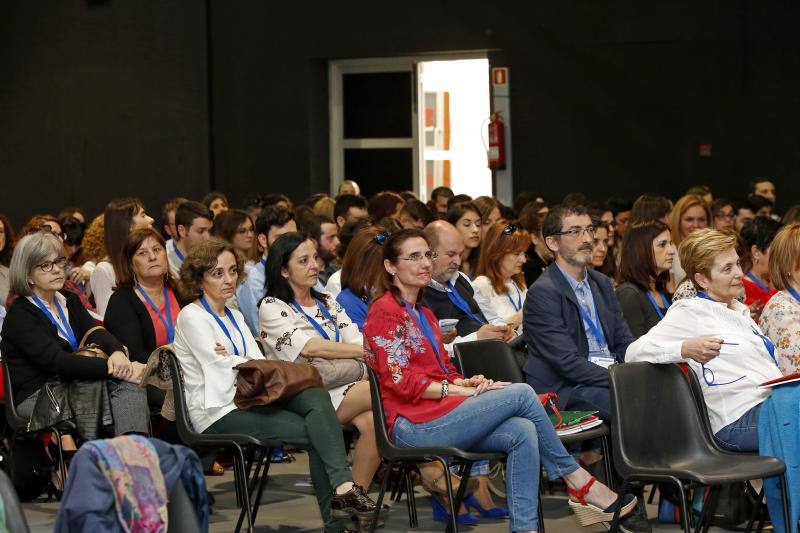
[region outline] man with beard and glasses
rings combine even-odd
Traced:
[[[599,272],[587,268],[592,259],[595,229],[587,209],[580,205],[558,205],[549,212],[542,224],[542,233],[547,247],[553,254],[554,260],[528,290],[523,309],[523,334],[528,350],[528,357],[523,369],[528,383],[539,393],[554,392],[558,394],[558,408],[562,410],[597,411],[600,418],[608,423],[612,421],[608,371],[610,365],[623,362],[627,348],[634,340],[620,308],[611,279]],[[620,522],[622,531],[642,533],[652,531],[642,508]]]
[[[329,217],[322,215],[318,215],[310,211],[298,209],[298,227],[299,231],[308,233],[316,245],[318,258],[318,289],[323,290],[332,274],[340,269],[340,261],[337,252],[340,242],[338,234],[339,229],[336,223]]]

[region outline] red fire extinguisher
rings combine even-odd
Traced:
[[[493,112],[490,117],[490,121],[488,125],[488,141],[489,145],[488,152],[488,165],[491,170],[500,170],[505,169],[506,165],[505,130],[505,126],[500,116],[500,112]]]

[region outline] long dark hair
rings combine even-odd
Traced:
[[[5,246],[0,252],[0,265],[9,266],[16,242],[16,240],[13,228],[7,216],[3,214],[0,214],[0,221],[3,225],[5,233]]]
[[[131,230],[134,217],[144,206],[140,199],[128,197],[130,198],[119,198],[111,200],[104,211],[104,241],[109,260],[114,269],[115,273],[119,270],[123,261],[122,249]]]
[[[425,234],[422,230],[413,228],[411,229],[404,229],[391,235],[386,241],[383,246],[383,259],[388,261],[393,264],[397,265],[401,252],[401,248],[404,242],[410,239],[419,237],[427,241]],[[399,290],[394,284],[394,277],[389,274],[384,268],[381,284],[376,295],[376,299],[386,292],[391,292],[395,300],[398,304],[402,304],[402,297]],[[423,288],[421,288],[417,301],[421,301]]]
[[[669,270],[657,275],[653,246],[653,240],[665,231],[669,232],[669,227],[662,222],[655,220],[634,222],[626,234],[621,250],[621,258],[619,270],[619,282],[630,282],[645,291],[650,291],[650,282],[654,280],[656,291],[663,291],[669,278]]]
[[[303,242],[312,240],[308,233],[290,232],[278,237],[269,248],[265,273],[265,280],[267,291],[266,296],[277,298],[288,304],[296,298],[288,281],[282,274],[282,268],[288,268],[288,263],[292,254]],[[311,287],[311,295],[328,306],[327,296]]]

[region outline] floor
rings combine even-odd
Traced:
[[[264,500],[256,521],[256,530],[260,533],[289,533],[321,530],[321,519],[307,476],[307,455],[298,452],[294,463],[272,465],[270,472],[270,481],[265,492]],[[206,478],[210,491],[216,499],[210,526],[210,532],[233,532],[238,515],[234,499],[233,476],[231,470],[227,470],[224,476]],[[377,531],[385,533],[416,531],[421,533],[444,531],[446,524],[432,520],[430,503],[423,490],[418,487],[416,491],[420,526],[414,530],[409,529],[405,501],[393,505],[385,526]],[[571,514],[566,503],[566,496],[555,494],[544,497],[545,526],[548,533],[597,533],[605,531],[605,527],[581,528]],[[52,533],[58,509],[58,503],[41,501],[23,503],[26,516],[33,533]],[[486,520],[480,521],[476,526],[462,528],[468,532],[493,533],[507,532],[507,520]],[[650,519],[655,533],[680,530],[677,525],[664,525]],[[656,513],[656,506],[648,506],[649,516],[654,517]],[[711,530],[723,531],[716,528]]]

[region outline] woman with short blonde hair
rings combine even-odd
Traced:
[[[785,374],[800,372],[800,222],[794,222],[781,229],[774,238],[770,247],[769,264],[770,279],[778,292],[768,301],[761,314],[760,325],[764,333],[776,344],[776,356],[780,370]]]

